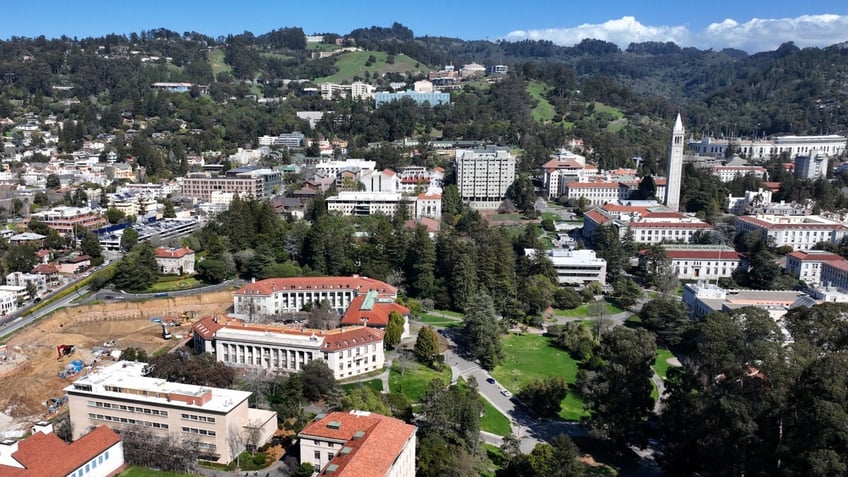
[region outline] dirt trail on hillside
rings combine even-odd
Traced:
[[[191,329],[189,324],[171,329],[175,339],[170,341],[162,340],[161,325],[150,320],[155,317],[178,319],[180,312],[193,312],[197,318],[226,312],[232,305],[232,291],[221,291],[212,293],[135,302],[126,301],[61,309],[18,333],[8,341],[5,350],[0,349],[0,420],[7,428],[0,431],[21,428],[29,423],[48,417],[48,400],[52,397],[60,398],[64,394],[62,389],[72,383],[74,379],[62,379],[57,376],[72,360],[82,359],[87,366],[95,361],[93,347],[102,347],[107,341],[115,340],[117,350],[135,346],[152,353],[166,346],[177,344],[178,338],[189,335]],[[61,344],[75,344],[76,353],[58,360],[56,347]],[[11,426],[6,425],[11,420]]]

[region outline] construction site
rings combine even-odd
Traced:
[[[77,378],[86,374],[103,360],[112,361],[120,358],[121,350],[131,347],[143,349],[150,355],[182,345],[190,336],[192,322],[203,316],[226,313],[233,304],[231,290],[205,294],[141,301],[131,301],[64,308],[36,322],[12,336],[0,349],[0,438],[18,435],[32,422],[50,418],[62,412],[65,401],[63,389]]]

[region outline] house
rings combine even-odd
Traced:
[[[206,317],[193,324],[194,349],[199,352],[213,352],[216,360],[232,367],[242,368],[263,372],[298,372],[308,362],[319,359],[325,361],[337,379],[344,379],[372,372],[383,368],[385,359],[382,330],[359,326],[324,330],[304,329],[287,326],[267,324],[260,325],[226,317]]]
[[[301,462],[308,462],[321,470],[320,475],[331,475],[335,477],[363,477],[372,476],[415,477],[415,453],[417,428],[398,419],[368,412],[355,410],[348,412],[335,412],[328,414],[320,414],[298,434]]]
[[[32,245],[38,247],[43,247],[46,236],[40,234],[29,232],[17,234],[9,237],[9,243],[12,245]]]
[[[59,273],[66,274],[74,274],[90,267],[92,258],[87,255],[77,255],[75,256],[64,257],[56,261],[56,267]]]
[[[53,433],[52,424],[45,422],[40,422],[35,425],[31,436],[19,441],[0,441],[0,475],[7,477],[111,477],[125,469],[123,445],[120,435],[103,425],[95,428],[90,432],[70,444],[61,439]]]
[[[48,288],[52,288],[60,284],[60,275],[58,270],[55,265],[51,264],[42,263],[33,268],[31,273],[41,275],[45,277],[46,283]]]
[[[375,291],[371,291],[366,294],[362,294],[355,297],[341,319],[340,326],[365,326],[382,329],[386,328],[389,321],[389,317],[392,312],[397,312],[404,320],[402,338],[410,337],[409,328],[409,316],[410,310],[402,305],[396,303],[391,299],[379,299],[379,293]]]
[[[13,272],[6,276],[6,285],[27,287],[31,282],[36,288],[36,295],[40,295],[46,292],[48,287],[46,275],[34,273]]]
[[[142,426],[156,436],[163,437],[176,436],[194,441],[197,445],[201,459],[229,463],[245,446],[245,440],[258,447],[271,438],[277,428],[277,417],[275,412],[247,407],[250,392],[172,382],[163,379],[147,377],[147,363],[119,361],[80,378],[64,389],[69,399],[69,411],[74,439],[80,439],[95,427],[105,425],[118,430],[124,426]],[[230,445],[237,440],[238,446]]]
[[[160,273],[168,275],[190,275],[195,273],[195,253],[192,249],[185,247],[177,249],[173,248],[159,247],[155,249],[156,262]]]

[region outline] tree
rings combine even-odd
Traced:
[[[519,399],[540,415],[544,417],[554,417],[558,415],[561,409],[561,402],[567,395],[568,385],[564,378],[557,376],[553,376],[542,380],[537,380],[528,384],[521,389],[518,395]]]
[[[645,303],[639,312],[639,316],[643,325],[669,346],[673,347],[682,343],[685,336],[692,328],[693,323],[689,316],[689,310],[683,302],[673,299],[658,298]]]
[[[655,360],[656,348],[652,335],[644,330],[635,330],[620,326],[606,334],[602,340],[598,355],[603,364],[589,380],[584,405],[591,413],[589,420],[592,434],[608,440],[621,450],[628,445],[644,446],[647,440],[645,421],[653,408],[652,389],[650,379],[653,374],[652,366]]]
[[[634,305],[643,295],[643,291],[636,282],[631,279],[626,277],[621,277],[613,284],[613,299],[617,302],[619,306],[626,308]]]
[[[165,199],[163,203],[164,204],[163,211],[163,218],[176,218],[176,214],[173,202],[171,200]]]
[[[143,242],[134,247],[132,251],[126,255],[117,263],[112,281],[117,288],[129,291],[142,291],[148,289],[156,280],[158,276],[158,267],[153,247],[147,242]]]
[[[335,328],[339,322],[339,317],[337,312],[332,307],[330,303],[326,298],[317,306],[316,306],[311,310],[307,319],[307,326],[314,329],[327,330]]]
[[[371,412],[384,415],[391,415],[392,413],[390,409],[384,401],[381,394],[362,383],[347,390],[341,398],[340,403],[342,409],[347,410],[359,410]]]
[[[431,366],[439,355],[439,345],[437,333],[429,326],[425,326],[419,331],[414,348],[414,353],[419,362]]]
[[[127,216],[123,212],[115,208],[107,208],[105,214],[106,218],[110,224],[117,224]]]
[[[585,475],[585,466],[579,459],[579,451],[575,444],[566,436],[560,435],[554,437],[550,444],[546,443],[540,443],[536,445],[529,455],[519,455],[510,461],[504,473],[508,477],[531,477],[540,476],[563,477],[577,477]]]
[[[35,298],[37,295],[38,290],[38,286],[30,280],[28,280],[27,279],[25,288],[26,288],[27,297],[31,300]]]
[[[572,288],[566,287],[559,287],[554,293],[554,306],[559,309],[567,310],[576,308],[582,304],[582,299],[579,293]]]
[[[465,346],[480,363],[481,367],[487,370],[493,369],[503,358],[501,338],[501,325],[497,319],[491,297],[484,293],[479,293],[472,296],[468,304],[462,332],[462,338]]]
[[[548,309],[554,301],[554,294],[556,290],[556,285],[543,275],[533,275],[528,278],[524,287],[523,294],[524,301],[527,308],[527,312],[532,315],[541,313]]]
[[[520,211],[526,215],[535,215],[535,203],[537,198],[535,193],[533,184],[529,174],[524,173],[516,177],[513,183],[508,188],[506,192],[506,197],[511,200]]]
[[[46,181],[46,188],[56,190],[61,188],[61,181],[57,174],[52,173],[47,176]]]
[[[102,249],[97,235],[91,231],[86,231],[80,242],[80,247],[83,253],[94,259],[98,258],[102,256]]]
[[[394,310],[390,312],[388,322],[384,336],[384,344],[387,349],[392,349],[400,343],[404,330],[405,321],[404,317]]]
[[[318,359],[309,362],[303,365],[299,374],[303,385],[303,397],[309,401],[313,402],[325,399],[334,395],[337,391],[337,385],[333,370],[330,369],[325,361]]]
[[[126,227],[121,236],[120,242],[120,246],[123,251],[131,251],[135,247],[138,242],[139,235],[137,231],[132,227]]]
[[[618,229],[612,225],[604,225],[597,227],[592,238],[593,247],[599,256],[607,261],[607,281],[614,284],[623,270],[625,264],[626,256],[619,237]]]

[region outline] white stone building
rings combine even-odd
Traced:
[[[810,250],[808,251],[795,251],[786,255],[786,270],[790,272],[796,278],[811,287],[819,287],[822,283],[821,277],[824,264],[832,262],[845,262],[845,258],[829,252],[817,250]]]
[[[758,215],[738,217],[735,222],[735,229],[737,233],[755,231],[762,233],[764,241],[773,247],[790,246],[794,250],[809,250],[814,248],[818,243],[823,242],[838,244],[848,233],[848,227],[837,221],[815,215],[801,216],[789,216]]]
[[[482,149],[458,149],[455,156],[457,180],[457,184],[461,198],[473,208],[478,209],[497,209],[504,199],[507,189],[515,181],[516,158],[506,150],[492,146]]]
[[[723,278],[729,278],[738,269],[748,269],[748,259],[729,247],[723,246],[701,245],[684,246],[676,245],[669,245],[664,247],[678,278],[682,280],[700,280],[713,281]]]
[[[554,249],[546,252],[547,257],[551,261],[556,272],[559,285],[585,285],[591,282],[598,282],[602,285],[606,284],[606,276],[607,264],[605,259],[597,257],[594,250],[578,250]],[[536,249],[525,249],[525,255],[532,258],[536,255]]]
[[[195,273],[195,252],[189,248],[183,247],[178,249],[162,247],[158,247],[155,251],[157,265],[160,273],[167,275],[190,275]]]

